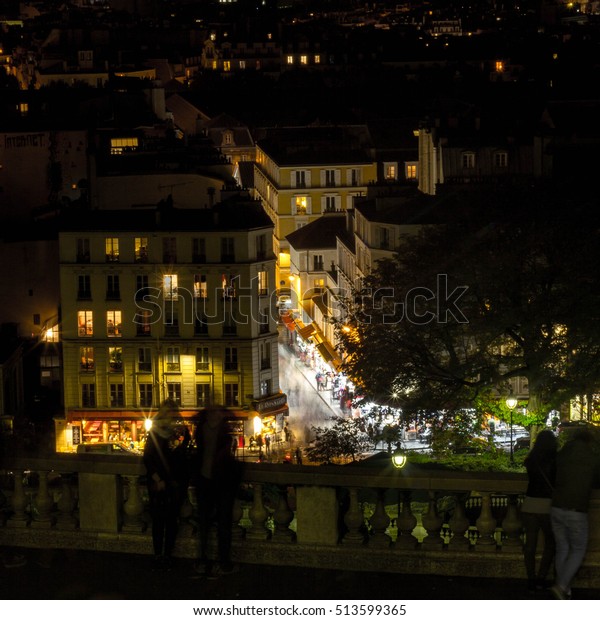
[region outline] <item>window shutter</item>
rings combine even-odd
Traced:
[[[296,188],[296,170],[291,170],[290,173],[291,176],[291,180],[290,184],[291,188]]]
[[[311,186],[311,172],[308,170],[306,170],[305,173],[305,184],[306,188],[310,188]]]
[[[311,197],[309,196],[308,195],[306,205],[306,209],[307,215],[308,215],[312,214],[312,210]]]

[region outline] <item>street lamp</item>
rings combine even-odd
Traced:
[[[392,456],[392,462],[395,468],[401,469],[406,465],[407,461],[407,457],[404,453],[399,446],[398,446]]]
[[[514,465],[513,433],[513,412],[518,403],[517,399],[513,396],[509,396],[506,400],[506,405],[510,411],[510,463]]]

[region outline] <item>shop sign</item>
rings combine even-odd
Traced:
[[[72,428],[72,441],[73,445],[77,445],[81,443],[81,427],[78,425],[73,425]]]
[[[260,413],[267,413],[271,411],[279,409],[285,406],[287,402],[287,396],[284,394],[279,394],[279,395],[272,397],[259,401],[254,401],[253,404],[254,409]]]

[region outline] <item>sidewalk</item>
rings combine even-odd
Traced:
[[[170,600],[209,601],[237,600],[256,601],[286,600],[291,602],[307,600],[355,601],[458,600],[547,600],[553,597],[546,591],[528,593],[524,581],[513,579],[465,578],[352,571],[341,571],[270,565],[240,565],[238,572],[213,581],[193,574],[191,560],[177,559],[171,571],[153,571],[151,556],[88,551],[20,549],[27,557],[27,566],[11,569],[0,567],[0,597],[4,600],[89,600],[98,599],[121,600]],[[574,600],[597,600],[600,596],[600,590],[574,590]]]

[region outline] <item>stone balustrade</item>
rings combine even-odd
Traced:
[[[401,573],[525,578],[522,556],[522,532],[519,509],[526,482],[523,474],[456,472],[422,469],[410,464],[398,471],[384,460],[380,467],[360,466],[299,466],[288,464],[246,464],[238,498],[231,518],[234,528],[234,559],[240,562]],[[56,455],[51,458],[15,457],[6,459],[3,467],[8,507],[4,521],[0,523],[0,544],[27,547],[76,548],[148,554],[152,552],[144,468],[140,458],[128,456]],[[595,492],[590,509],[590,545],[575,585],[600,588],[600,492]],[[176,555],[194,559],[198,548],[195,533],[195,497],[192,488],[182,510]]]

